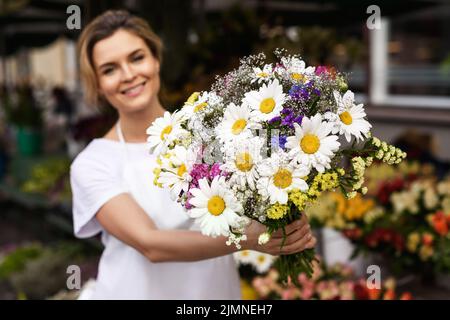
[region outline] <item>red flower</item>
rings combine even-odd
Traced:
[[[364,284],[358,283],[357,282],[354,286],[354,289],[353,289],[356,300],[368,300],[369,298],[369,296],[366,288]]]
[[[352,229],[347,229],[343,230],[343,235],[352,240],[356,240],[360,238],[362,235],[362,230],[359,228],[356,227]]]
[[[383,296],[383,300],[394,300],[395,298],[395,294],[394,290],[390,289],[388,289],[384,294]]]

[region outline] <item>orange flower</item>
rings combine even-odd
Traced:
[[[425,246],[431,246],[433,242],[434,238],[433,240],[433,235],[429,233],[424,233],[422,236],[422,241]]]
[[[368,287],[367,292],[370,300],[375,300],[379,299],[381,292],[381,290],[379,289],[375,289],[377,288],[369,289]]]
[[[384,293],[383,300],[394,300],[395,298],[395,291],[391,289],[389,289]]]
[[[405,292],[400,296],[400,300],[412,300],[412,294],[409,292]]]
[[[445,236],[449,231],[449,227],[447,223],[447,219],[445,215],[442,211],[440,211],[438,212],[432,216],[432,223],[433,227],[438,234],[442,236]]]

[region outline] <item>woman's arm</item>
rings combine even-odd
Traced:
[[[159,230],[151,219],[129,194],[124,193],[113,198],[104,205],[98,212],[96,217],[100,224],[111,234],[123,242],[136,249],[153,262],[182,261],[196,261],[225,255],[237,251],[234,245],[225,245],[226,237],[220,237],[214,238],[202,235],[199,231],[179,230]],[[304,218],[286,227],[286,231],[288,235],[285,245],[280,252],[282,237],[282,232],[276,232],[268,243],[262,246],[258,245],[257,238],[266,228],[254,220],[246,230],[248,240],[241,243],[244,249],[256,250],[272,254],[289,254],[315,246],[315,239],[311,236],[308,221]]]

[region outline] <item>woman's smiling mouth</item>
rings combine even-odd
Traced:
[[[146,80],[137,85],[135,85],[131,87],[121,91],[121,93],[128,97],[135,97],[139,95],[143,91],[144,87],[147,82],[147,80]]]

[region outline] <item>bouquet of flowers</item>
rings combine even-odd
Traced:
[[[370,135],[371,124],[365,119],[366,115],[362,104],[355,104],[354,94],[348,88],[344,75],[324,66],[307,67],[298,55],[289,55],[283,50],[275,50],[275,63],[267,63],[264,53],[242,59],[239,67],[222,77],[217,78],[210,91],[192,94],[180,110],[157,119],[148,129],[150,151],[157,155],[159,166],[155,171],[155,184],[170,189],[171,194],[199,224],[203,233],[213,237],[221,235],[228,237],[227,245],[233,243],[240,249],[240,241],[246,241],[245,229],[251,218],[267,226],[267,231],[259,236],[261,246],[269,240],[273,232],[300,218],[305,206],[315,201],[322,192],[339,188],[348,198],[367,191],[363,185],[365,168],[376,158],[390,164],[398,163],[407,156],[404,152]],[[303,272],[311,276],[315,250],[309,249],[293,255],[282,255],[275,263],[283,280]],[[348,159],[350,163],[348,170],[343,163],[343,159]]]

